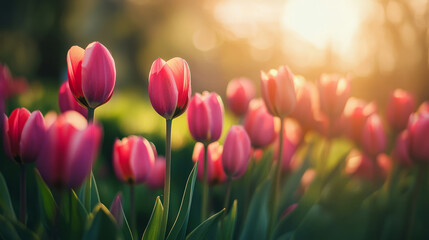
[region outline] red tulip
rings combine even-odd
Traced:
[[[146,180],[153,165],[155,161],[156,155],[153,150],[151,143],[144,138],[135,136],[129,136],[131,137],[121,139],[123,140],[116,139],[114,146],[113,157],[113,163],[116,175],[118,179],[125,183],[131,184],[142,183]]]
[[[401,131],[407,127],[409,117],[415,109],[415,101],[414,96],[410,93],[400,89],[396,89],[393,93],[392,91],[387,107],[387,119],[389,124],[392,129],[398,132]]]
[[[412,115],[411,114],[408,125],[409,148],[411,159],[418,161],[425,162],[429,161],[429,140],[428,136],[429,132],[429,113],[416,113]]]
[[[165,62],[163,59],[159,58],[153,62],[149,75],[149,96],[153,107],[158,114],[167,119],[171,119],[179,116],[186,111],[191,94],[191,77],[189,67],[187,63],[184,59],[176,57]]]
[[[409,140],[408,131],[404,130],[397,136],[394,147],[393,152],[393,158],[401,165],[405,167],[411,166],[413,162],[412,161],[410,157],[409,150]]]
[[[338,75],[329,75],[323,74],[320,78],[317,83],[321,111],[329,117],[327,118],[334,119],[339,118],[343,111],[346,103],[350,95],[350,79],[341,77]]]
[[[148,176],[145,183],[148,186],[152,189],[162,188],[164,186],[166,162],[165,157],[159,155],[156,159]]]
[[[250,158],[251,148],[250,140],[245,130],[242,126],[232,126],[229,131],[226,137],[224,144],[222,156],[222,162],[223,168],[227,176],[231,178],[240,178],[246,172]]]
[[[250,102],[249,109],[246,116],[244,120],[244,126],[250,138],[253,148],[263,148],[271,144],[276,138],[275,125],[274,117],[269,114],[262,100],[260,99],[255,99]]]
[[[262,96],[266,105],[268,112],[274,116],[279,116],[277,117],[283,118],[292,112],[296,104],[296,96],[294,84],[294,78],[292,73],[287,66],[280,66],[278,70],[272,69],[267,73],[261,71],[261,86]]]
[[[236,116],[240,116],[245,115],[248,109],[249,103],[254,97],[255,95],[255,88],[253,84],[249,79],[245,78],[236,78],[229,82],[227,87],[227,91],[228,107]]]
[[[73,110],[81,113],[86,119],[88,115],[88,109],[80,105],[73,96],[69,86],[69,82],[67,81],[60,86],[58,99],[60,110],[61,112],[65,112],[71,110]]]
[[[115,63],[113,58],[107,48],[98,42],[93,42],[87,46],[85,50],[77,46],[74,46],[70,48],[67,54],[67,61],[69,85],[75,99],[83,106],[94,109],[99,106],[107,102],[112,96],[115,84],[116,74]]]
[[[344,122],[347,136],[352,140],[356,142],[356,143],[360,143],[362,136],[362,132],[365,124],[369,116],[377,112],[377,105],[373,102],[369,103],[369,104],[362,100],[351,97],[347,102],[344,111]]]
[[[223,183],[226,179],[225,173],[222,167],[222,160],[221,160],[223,148],[217,141],[208,145],[207,156],[207,175],[208,183],[211,184]],[[199,142],[198,141],[195,145],[193,154],[192,158],[194,163],[198,161],[199,162],[197,175],[201,182],[203,181],[204,169],[204,144]]]
[[[189,130],[192,136],[196,141],[208,143],[216,141],[220,138],[222,131],[224,110],[222,101],[220,97],[215,93],[202,92],[204,93],[201,95],[197,93],[191,100],[189,105],[189,109],[187,115],[187,119]]]
[[[372,114],[367,120],[363,128],[361,141],[362,147],[365,153],[372,157],[376,156],[381,153],[385,151],[387,144],[387,137],[385,132],[380,118],[377,114]]]
[[[102,134],[102,129],[96,124],[91,124],[87,125],[86,119],[80,114],[74,111],[69,111],[60,115],[50,127],[47,132],[46,137],[39,154],[37,162],[37,167],[44,181],[51,187],[59,189],[68,188],[77,188],[82,184],[91,171],[93,163],[96,158],[100,143]]]

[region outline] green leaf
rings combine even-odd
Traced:
[[[144,232],[142,238],[142,240],[151,240],[160,239],[162,238],[161,233],[161,225],[163,214],[164,209],[159,196],[156,199],[152,214]]]
[[[4,216],[0,215],[0,235],[1,239],[16,240],[20,240],[20,237],[13,226]]]
[[[178,214],[174,223],[171,230],[168,235],[167,240],[182,239],[185,237],[179,237],[180,232],[185,233],[186,231],[192,199],[195,183],[197,172],[198,166],[198,162],[196,162],[188,178],[185,188],[181,204],[179,210]]]
[[[12,204],[6,182],[2,174],[0,172],[0,214],[3,215],[9,219],[14,220],[16,220],[16,216]]]
[[[207,232],[209,231],[210,227],[211,227],[219,220],[221,216],[223,216],[225,209],[222,209],[222,210],[215,214],[210,217],[203,222],[192,231],[186,238],[186,240],[195,240],[206,239]]]
[[[221,233],[222,235],[222,239],[225,240],[231,240],[233,239],[236,221],[237,213],[237,200],[234,200],[232,207],[230,211],[227,216],[226,216],[222,225]]]
[[[79,199],[82,199],[80,200],[85,201],[86,193],[86,189],[88,186],[88,182],[89,184],[91,189],[90,190],[90,196],[91,194],[90,201],[90,209],[86,209],[89,213],[97,204],[101,203],[100,199],[97,184],[93,173],[91,170],[91,173],[89,177],[90,179],[90,181],[88,181],[88,179],[83,183],[79,191]]]
[[[82,239],[86,240],[86,239],[90,240],[95,239],[114,239],[118,237],[118,228],[116,224],[116,221],[113,216],[107,208],[101,203],[95,206],[93,212],[88,216],[87,221],[87,230],[84,234]]]
[[[60,216],[61,216],[60,225],[61,232],[62,236],[61,238],[66,239],[81,239],[85,228],[85,223],[88,214],[85,209],[83,205],[73,190],[68,191],[70,192],[64,192],[63,196],[62,196]]]
[[[52,224],[54,221],[55,216],[57,207],[53,196],[50,190],[41,177],[39,172],[35,169],[35,176],[39,190],[39,196],[42,210],[40,211],[47,221],[47,223]]]

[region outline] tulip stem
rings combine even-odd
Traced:
[[[161,227],[161,234],[163,240],[165,237],[168,220],[169,205],[170,197],[170,184],[171,162],[171,137],[172,119],[166,119],[166,152],[165,150],[166,158],[165,180],[164,191],[164,202],[163,200],[164,209]]]
[[[136,236],[138,235],[136,231],[136,219],[135,210],[136,212],[135,205],[135,187],[132,183],[130,186],[130,208],[131,226],[132,232],[134,236]]]
[[[270,214],[269,219],[268,230],[266,239],[268,240],[272,237],[277,216],[276,209],[277,211],[279,189],[281,177],[282,159],[283,143],[284,119],[280,119],[279,145],[278,152],[278,157],[276,166],[276,170],[271,189],[271,193],[270,195],[271,201],[269,201],[269,206],[268,206]]]
[[[228,209],[230,199],[232,184],[232,179],[229,175],[227,178],[227,187],[225,200],[224,207],[226,209]]]
[[[201,216],[201,220],[204,221],[205,220],[207,216],[208,206],[208,195],[209,189],[208,182],[207,169],[207,165],[208,159],[207,161],[208,144],[206,143],[204,143],[204,162],[203,181],[203,196],[202,203]]]
[[[92,123],[94,120],[94,115],[95,109],[91,108],[88,108],[88,115],[87,119],[88,123]]]
[[[20,178],[20,215],[19,219],[25,226],[26,210],[26,168],[25,164],[21,164]]]
[[[426,167],[419,166],[417,169],[417,174],[410,197],[408,208],[406,212],[407,214],[405,219],[407,220],[407,224],[405,227],[404,238],[402,239],[412,239],[412,229],[415,221],[414,221],[416,210],[418,199],[419,191],[421,191],[421,185],[423,181],[424,176],[424,171],[428,171]]]
[[[91,196],[92,174],[93,174],[91,169],[91,172],[87,179],[85,186],[85,206],[88,212],[91,212]]]

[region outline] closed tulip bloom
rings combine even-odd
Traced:
[[[125,183],[132,184],[142,183],[146,180],[149,173],[151,169],[154,164],[156,156],[153,150],[151,143],[142,137],[135,136],[131,136],[122,140],[116,139],[114,144],[113,159],[113,164],[116,175],[118,179]]]
[[[396,89],[391,95],[387,107],[387,119],[390,126],[393,130],[398,132],[401,131],[407,127],[409,117],[413,112],[415,108],[415,101],[414,96],[410,93],[400,89]]]
[[[59,90],[59,94],[58,98],[59,106],[61,112],[65,112],[71,110],[77,111],[81,114],[86,118],[87,118],[88,114],[88,109],[80,105],[73,96],[69,86],[69,81],[65,81],[61,86]]]
[[[236,78],[229,82],[227,88],[227,93],[228,107],[236,116],[240,116],[245,115],[248,109],[249,103],[255,96],[255,88],[253,84],[249,79],[245,78]]]
[[[146,180],[145,184],[152,189],[156,189],[164,187],[166,162],[165,157],[161,156],[157,156],[153,166]]]
[[[245,130],[242,126],[232,126],[228,132],[224,144],[222,156],[222,162],[223,168],[227,176],[231,178],[239,178],[244,175],[247,169],[250,157],[251,149],[251,145],[250,140]]]
[[[202,95],[198,93],[194,95],[190,102],[188,111],[187,115],[187,119],[189,130],[192,136],[196,141],[208,143],[216,141],[220,138],[222,132],[224,111],[223,104],[221,98],[214,92],[210,93],[205,91]]]
[[[335,119],[339,117],[342,113],[344,109],[345,105],[347,101],[350,96],[350,79],[342,77],[338,75],[331,75],[323,74],[320,78],[317,83],[321,111],[325,114],[331,119]]]
[[[344,122],[347,136],[352,140],[359,144],[360,144],[363,129],[368,117],[377,112],[377,107],[374,102],[368,103],[360,99],[354,98],[353,97],[348,100],[344,110]]]
[[[91,124],[87,125],[86,119],[80,114],[74,111],[69,111],[60,115],[48,129],[46,137],[39,154],[37,162],[37,167],[45,183],[52,188],[63,189],[76,188],[80,186],[89,174],[92,168],[93,163],[96,158],[102,135],[102,129],[96,124]]]
[[[409,121],[407,129],[408,131],[409,149],[411,158],[413,161],[428,162],[429,160],[429,140],[428,136],[429,132],[429,113],[416,113],[411,115]]]
[[[207,175],[208,183],[213,185],[218,183],[222,183],[226,180],[226,176],[222,166],[222,154],[223,148],[217,141],[208,145],[207,156]],[[192,159],[194,163],[198,161],[199,162],[197,175],[200,181],[204,181],[203,177],[204,173],[204,144],[199,142],[198,141],[195,145],[193,154]]]
[[[25,125],[27,121],[31,114],[27,109],[23,108],[16,108],[11,114],[9,118],[5,117],[4,120],[5,121],[4,126],[4,131],[5,131],[3,135],[4,139],[4,146],[6,155],[11,159],[21,163],[21,157],[20,144],[22,136],[22,132]]]
[[[385,132],[380,118],[377,114],[372,114],[367,120],[363,128],[361,142],[363,150],[365,153],[372,157],[376,156],[381,153],[385,151],[387,144],[387,137]]]
[[[305,130],[311,130],[316,128],[316,119],[319,114],[318,109],[318,101],[317,90],[315,86],[310,82],[306,81],[302,76],[295,76],[294,80],[295,84],[296,94],[297,98],[297,102],[295,107],[290,116],[296,119]]]
[[[266,105],[268,112],[274,116],[279,116],[277,117],[283,118],[292,112],[295,107],[296,103],[296,96],[294,84],[294,77],[292,73],[287,66],[280,66],[278,70],[272,69],[267,73],[261,71],[261,86],[262,96]]]
[[[151,67],[149,75],[149,83],[148,85],[149,97],[153,107],[158,114],[167,119],[171,119],[179,116],[186,111],[191,94],[191,77],[189,67],[187,63],[184,59],[176,57],[169,60],[167,62],[160,58],[154,61]]]
[[[275,125],[274,117],[270,114],[268,112],[265,105],[261,99],[255,99],[250,102],[249,109],[246,116],[244,120],[244,126],[250,138],[251,142],[253,148],[263,148],[271,144],[276,138]]]
[[[402,166],[407,167],[412,165],[413,163],[410,157],[409,150],[408,130],[404,130],[397,136],[394,147],[393,152],[393,158]]]
[[[112,96],[115,84],[116,76],[115,62],[108,49],[99,42],[93,42],[87,46],[85,50],[77,46],[74,46],[70,48],[67,54],[67,61],[68,77],[70,89],[75,99],[83,106],[94,109],[99,106],[107,102]]]
[[[115,198],[109,210],[114,218],[115,218],[117,226],[120,227],[122,227],[124,218],[123,214],[122,199],[122,194],[120,193],[118,193]]]

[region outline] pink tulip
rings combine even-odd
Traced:
[[[400,89],[396,89],[393,93],[392,91],[387,107],[387,119],[390,126],[393,130],[398,132],[401,131],[407,127],[409,117],[415,109],[415,101],[414,96],[410,93]]]
[[[352,150],[354,151],[351,151],[347,158],[346,162],[345,173],[351,175],[360,179],[371,180],[373,179],[374,175],[374,165],[371,159],[371,158],[364,154],[363,154],[356,150]]]
[[[322,112],[328,116],[328,118],[333,119],[339,118],[343,111],[346,103],[350,95],[350,79],[341,77],[338,75],[331,75],[323,74],[318,81],[317,84],[319,94],[320,106]]]
[[[365,153],[372,157],[374,157],[381,153],[385,151],[387,144],[387,137],[385,132],[380,118],[377,114],[372,114],[367,120],[363,128],[362,133],[361,144],[363,149]]]
[[[292,118],[296,119],[305,130],[305,131],[315,129],[316,127],[316,120],[320,114],[318,111],[319,105],[318,101],[317,90],[315,86],[310,82],[306,81],[303,77],[299,76],[295,76],[294,80],[297,99],[296,105],[291,115]]]
[[[260,99],[255,99],[250,102],[249,109],[246,116],[244,120],[244,126],[250,138],[253,148],[263,148],[271,144],[276,138],[275,125],[274,117],[269,114],[262,100]]]
[[[241,116],[247,113],[249,103],[255,96],[255,88],[253,84],[249,79],[245,78],[236,78],[229,82],[227,88],[227,94],[228,106],[231,111],[237,116]]]
[[[36,161],[42,144],[44,140],[46,130],[43,117],[39,110],[31,113],[25,108],[17,108],[12,113],[9,119],[5,116],[4,123],[5,132],[4,137],[4,144],[6,155],[10,158],[20,163],[28,163]]]
[[[418,109],[417,113],[429,113],[429,102],[427,101],[426,101],[422,103],[421,104]]]
[[[407,167],[412,165],[413,163],[410,157],[409,150],[409,140],[408,131],[404,130],[397,136],[394,147],[393,152],[393,158],[402,166]]]
[[[25,92],[28,88],[28,84],[26,79],[22,77],[13,77],[7,65],[2,65],[4,64],[0,63],[0,101],[2,100],[4,101],[13,96]]]
[[[105,46],[98,42],[93,42],[87,46],[85,50],[77,46],[74,46],[70,48],[67,54],[67,61],[69,85],[75,99],[83,106],[94,109],[99,106],[107,102],[112,96],[115,84],[116,75],[115,62],[109,51]]]
[[[368,117],[377,112],[377,107],[374,102],[368,103],[360,99],[355,98],[351,97],[347,102],[344,111],[344,120],[346,132],[347,136],[352,140],[359,144],[360,144],[363,129]]]
[[[37,162],[37,167],[43,179],[50,187],[59,189],[68,188],[76,188],[80,186],[89,174],[92,168],[93,163],[96,158],[102,135],[102,129],[96,124],[91,124],[87,125],[86,119],[80,114],[74,111],[69,111],[60,115],[48,129],[46,137],[39,154]]]
[[[245,130],[242,126],[232,126],[229,131],[227,135],[225,140],[224,145],[222,156],[222,162],[223,168],[227,176],[231,178],[240,178],[246,172],[248,165],[250,157],[251,149],[251,145],[250,140]]]
[[[429,140],[428,136],[429,132],[429,113],[416,113],[411,115],[409,121],[407,129],[408,129],[409,148],[411,159],[415,161],[425,162],[429,162]]]
[[[117,226],[121,227],[123,224],[124,217],[123,213],[122,200],[122,194],[118,193],[115,198],[109,210],[114,218],[115,218]]]
[[[67,81],[60,86],[58,99],[60,110],[61,112],[65,112],[71,110],[73,110],[81,113],[86,119],[88,115],[88,109],[80,105],[73,96],[69,86],[69,82]]]
[[[152,189],[162,188],[164,186],[166,162],[165,157],[159,155],[156,159],[148,176],[145,183],[148,186]]]
[[[292,112],[296,104],[296,96],[294,84],[294,77],[292,73],[287,66],[280,66],[278,70],[272,69],[267,73],[261,71],[261,86],[262,96],[266,105],[268,112],[274,116],[279,116],[277,117],[283,118]]]
[[[208,143],[216,141],[220,138],[222,132],[224,111],[223,104],[221,98],[214,92],[210,93],[205,91],[201,95],[197,93],[193,97],[190,102],[188,111],[187,115],[187,119],[189,130],[192,136],[196,141]]]
[[[226,180],[226,176],[222,167],[222,160],[221,160],[223,148],[217,141],[208,145],[207,156],[207,175],[208,183],[213,185],[218,183],[222,183]],[[197,175],[200,181],[204,181],[203,174],[204,176],[204,144],[199,142],[198,141],[195,145],[193,154],[192,158],[194,163],[198,161],[199,162]]]
[[[166,62],[163,59],[159,58],[153,62],[149,75],[149,96],[153,107],[158,114],[167,119],[171,119],[179,116],[186,111],[191,94],[191,77],[189,67],[187,63],[184,59],[176,57],[171,59]]]
[[[119,140],[117,138],[114,144],[113,159],[113,163],[116,175],[118,179],[125,183],[131,184],[142,183],[146,180],[153,165],[155,161],[156,155],[153,150],[152,144],[143,137],[133,136]]]

